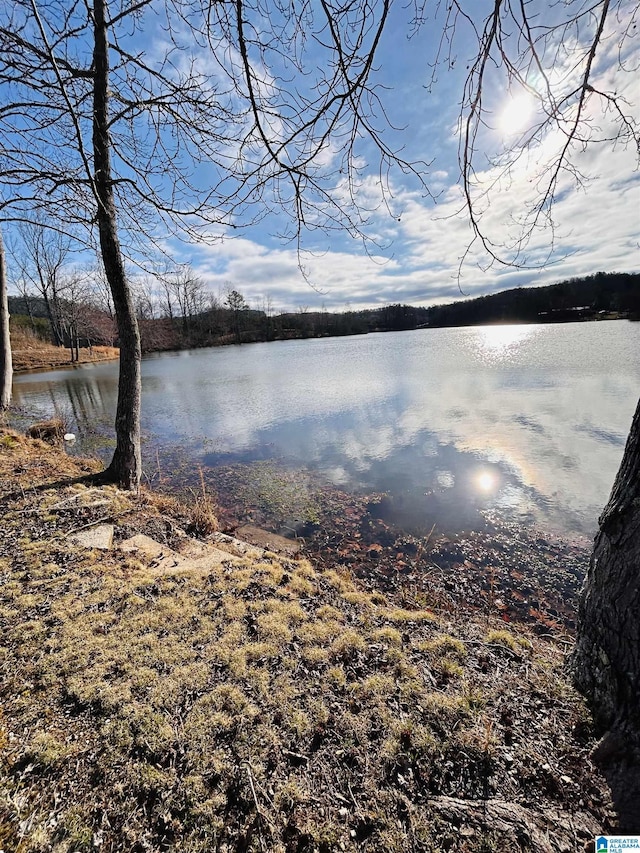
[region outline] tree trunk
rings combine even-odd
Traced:
[[[139,486],[141,474],[140,433],[141,384],[141,351],[139,330],[131,293],[127,281],[117,230],[116,209],[112,181],[109,130],[108,124],[109,102],[108,88],[109,76],[108,28],[105,18],[105,0],[94,0],[94,79],[93,144],[97,215],[102,259],[115,310],[119,336],[120,358],[118,397],[115,426],[116,434],[116,447],[112,461],[104,474],[105,478],[135,491]]]
[[[609,501],[601,517],[588,573],[579,606],[578,637],[572,661],[575,683],[591,704],[596,722],[604,730],[619,730],[640,749],[640,401],[634,416],[622,461]]]
[[[640,474],[640,402],[634,416],[622,461],[609,501],[599,521],[600,525],[579,607],[578,635],[572,663],[576,686],[584,693],[592,709],[596,724],[604,735],[592,755],[608,782],[617,814],[617,832],[637,834],[640,829]]]
[[[30,298],[25,289],[23,292],[23,297],[27,308],[28,314],[30,321],[30,325],[34,335],[37,334],[37,329],[34,317]]]
[[[13,369],[12,364],[12,356],[10,340],[8,300],[8,295],[4,246],[1,233],[0,234],[0,411],[8,408],[11,402]]]
[[[47,285],[46,292],[51,292],[51,299],[47,298],[47,306],[54,331],[54,337],[57,345],[63,346],[67,337],[66,323],[63,310],[61,308],[56,286],[55,281],[51,286]]]
[[[54,313],[52,309],[47,287],[43,287],[41,291],[45,304],[50,324],[51,332],[54,344],[57,346],[63,346],[64,342],[61,338]]]
[[[74,363],[75,360],[74,355],[74,347],[73,334],[72,327],[65,327],[64,338],[70,354],[70,362]]]

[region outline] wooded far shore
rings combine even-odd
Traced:
[[[183,282],[184,293],[177,290],[173,300],[167,295],[166,304],[140,299],[137,307],[143,352],[171,350],[254,342],[351,335],[378,332],[505,323],[552,323],[615,319],[640,319],[640,274],[601,273],[542,287],[522,287],[472,299],[462,299],[449,304],[426,307],[398,304],[357,311],[338,312],[302,310],[274,314],[268,306],[260,310],[252,308],[238,291],[230,291],[223,303],[203,290],[196,293],[193,281]],[[55,300],[26,294],[10,297],[14,361],[16,371],[51,367],[75,361],[91,361],[117,357],[117,331],[113,312],[99,300],[88,298],[79,305],[62,298]],[[65,345],[69,352],[61,356]]]

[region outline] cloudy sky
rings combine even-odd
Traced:
[[[372,147],[363,143],[356,197],[369,212],[364,231],[370,243],[335,232],[313,235],[306,245],[312,249],[299,256],[294,245],[277,238],[284,226],[275,213],[253,226],[224,235],[215,245],[174,246],[172,250],[183,262],[190,262],[215,293],[236,287],[255,308],[269,299],[275,310],[324,307],[329,310],[356,309],[396,302],[427,305],[523,285],[539,285],[600,271],[635,271],[639,269],[640,184],[635,146],[606,142],[571,145],[569,167],[559,173],[552,213],[554,227],[536,229],[515,267],[500,262],[514,259],[510,247],[520,234],[529,204],[538,199],[546,186],[542,164],[554,161],[565,142],[567,125],[550,127],[525,148],[521,142],[543,116],[534,92],[544,90],[540,71],[530,67],[522,75],[533,91],[508,82],[503,68],[489,68],[484,91],[485,122],[477,138],[475,185],[483,230],[500,259],[492,262],[476,241],[469,251],[473,235],[462,197],[459,166],[460,106],[468,70],[474,60],[477,44],[469,27],[459,24],[451,55],[443,56],[430,86],[443,21],[436,16],[410,38],[407,9],[396,9],[380,46],[375,80],[388,88],[380,93],[391,125],[398,131],[385,130],[385,140],[409,160],[430,162],[423,174],[431,197],[398,169],[391,171],[385,201],[380,198],[379,162]],[[632,19],[632,5],[621,3],[611,12],[593,66],[592,86],[622,96],[625,113],[637,119],[640,113],[637,40],[622,38]],[[575,65],[596,25],[595,18],[570,31],[559,31],[542,55],[546,77],[560,97],[574,89],[584,68]],[[602,139],[618,133],[605,99],[594,94],[587,101],[581,138]],[[491,163],[512,146],[518,155],[508,174]],[[549,3],[542,3],[536,24],[553,24]],[[468,8],[489,10],[491,4],[480,3]]]
[[[640,177],[633,137],[640,121],[640,52],[635,17],[637,0],[502,3],[500,24],[485,67],[478,65],[479,46],[490,29],[486,18],[497,5],[486,0],[399,1],[392,4],[367,83],[376,96],[364,113],[380,144],[414,168],[381,162],[380,151],[360,124],[347,157],[348,127],[327,137],[311,166],[339,210],[362,217],[357,237],[323,218],[327,205],[308,207],[300,244],[282,239],[291,229],[291,196],[275,186],[271,206],[248,205],[207,230],[208,239],[181,243],[158,230],[155,236],[169,258],[192,267],[215,295],[236,288],[257,309],[268,302],[272,310],[360,308],[400,302],[423,306],[521,285],[538,285],[599,271],[639,270]],[[130,57],[139,54],[145,67],[173,67],[186,86],[202,72],[211,83],[220,137],[207,151],[195,145],[195,161],[156,157],[154,178],[140,181],[142,200],[155,179],[164,195],[179,197],[182,166],[193,173],[203,195],[233,180],[260,147],[284,138],[295,120],[295,104],[334,96],[328,81],[339,64],[325,47],[332,36],[322,9],[349,16],[362,5],[375,25],[362,33],[365,50],[387,1],[262,4],[260,0],[243,0],[248,56],[243,56],[232,4],[214,4],[215,38],[205,39],[199,26],[181,28],[172,3],[148,3],[137,16],[117,15],[113,34],[131,53],[126,61],[112,49],[113,111],[121,103],[137,104],[140,68]],[[67,28],[58,48],[90,68],[92,52],[90,15],[78,4],[78,28]],[[481,238],[472,229],[460,175],[460,158],[471,104],[477,118],[468,188]],[[157,115],[139,128],[133,118],[128,151],[132,163],[154,149]],[[245,68],[250,68],[257,97],[263,99],[267,143],[249,129],[253,120],[242,81]],[[85,151],[91,151],[91,100],[87,82],[75,80]],[[64,18],[65,2],[54,0],[40,9],[45,31],[54,32]],[[29,3],[18,4],[36,42],[41,37]],[[129,212],[130,235],[147,234],[132,203]],[[124,187],[131,175],[129,161],[114,157]],[[589,95],[578,105],[587,65],[591,68]],[[127,109],[111,138],[127,137]],[[56,162],[64,163],[64,136],[55,138]],[[535,55],[526,49],[524,8]],[[181,135],[180,117],[162,141]],[[19,188],[9,185],[5,202],[10,207]],[[579,116],[576,137],[568,143],[571,124]],[[545,196],[534,229],[530,216]],[[596,53],[589,48],[603,23]],[[46,91],[37,110],[48,110]],[[473,89],[482,70],[481,94]],[[294,17],[278,29],[291,8]],[[198,2],[175,7],[197,9]],[[357,37],[345,27],[346,40]],[[73,140],[77,127],[66,128]],[[27,155],[35,148],[29,136]]]

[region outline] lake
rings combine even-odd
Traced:
[[[148,355],[143,360],[143,418],[145,470],[167,478],[175,468],[183,479],[197,481],[199,470],[247,471],[268,461],[277,470],[290,470],[354,493],[387,493],[387,519],[412,532],[477,530],[489,516],[570,537],[593,535],[618,467],[640,390],[640,324],[620,320],[596,323],[493,326],[405,332],[257,344]],[[14,385],[14,403],[42,417],[61,412],[78,436],[77,452],[94,449],[94,431],[109,431],[114,418],[117,388],[117,362],[17,376]]]

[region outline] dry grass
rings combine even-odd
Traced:
[[[11,328],[11,337],[13,368],[17,372],[65,366],[71,363],[70,349],[53,345],[33,335],[27,330],[19,328]],[[119,355],[119,350],[113,347],[105,346],[95,346],[90,349],[85,347],[79,349],[80,363],[86,363],[117,359]]]
[[[248,851],[329,853],[344,851],[534,850],[509,832],[465,835],[431,806],[443,796],[478,799],[499,788],[502,799],[532,803],[539,812],[563,807],[560,789],[540,782],[543,764],[581,780],[575,794],[594,804],[593,781],[581,746],[569,744],[571,726],[585,723],[581,703],[561,679],[562,656],[550,643],[533,643],[513,631],[509,634],[522,656],[500,654],[512,642],[465,617],[456,622],[404,599],[400,604],[363,591],[345,571],[318,572],[307,562],[265,553],[259,558],[213,565],[209,572],[156,572],[148,559],[118,551],[98,552],[71,545],[67,533],[100,513],[149,531],[167,530],[167,512],[182,520],[187,512],[164,498],[132,496],[77,484],[34,493],[32,486],[93,470],[93,463],[69,458],[47,445],[6,432],[0,436],[1,527],[0,576],[1,688],[0,849],[29,853],[39,851]],[[584,838],[588,819],[574,805],[572,831]],[[554,696],[543,711],[533,705],[546,695]],[[532,743],[531,715],[536,713],[537,741]],[[565,745],[555,749],[561,731]]]

